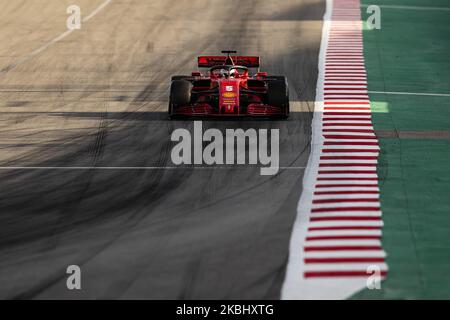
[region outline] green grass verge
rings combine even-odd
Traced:
[[[399,138],[380,138],[381,152],[378,169],[380,180],[382,209],[385,226],[383,230],[383,245],[388,255],[387,261],[389,268],[388,279],[382,283],[382,290],[364,290],[353,296],[354,299],[450,299],[450,139],[436,136],[450,131],[450,97],[439,97],[404,95],[371,94],[374,128],[391,132],[409,131],[419,135]],[[365,59],[368,75],[369,91],[450,93],[450,11],[381,8],[381,30],[364,30]],[[363,0],[362,4],[438,7],[450,7],[450,2],[441,0],[383,0]],[[367,17],[366,9],[362,7],[363,17]]]

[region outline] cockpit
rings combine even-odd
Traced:
[[[211,78],[238,78],[247,77],[248,75],[248,69],[247,67],[239,66],[221,65],[223,66],[215,66],[210,69],[210,72]]]

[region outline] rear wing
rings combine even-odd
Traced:
[[[228,57],[224,56],[198,56],[198,68],[206,68],[215,66],[220,65],[224,65],[226,62]],[[230,56],[230,57],[235,65],[244,66],[250,68],[259,68],[260,64],[260,58],[257,56]]]

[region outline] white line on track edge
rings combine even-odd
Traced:
[[[323,145],[322,128],[323,106],[326,53],[331,25],[331,17],[333,4],[332,0],[326,0],[326,10],[323,19],[323,23],[321,41],[318,63],[318,75],[316,88],[315,111],[313,115],[312,126],[311,150],[303,180],[303,189],[297,207],[297,216],[292,231],[289,250],[289,258],[286,269],[286,273],[281,293],[281,299],[297,299],[301,298],[298,293],[302,290],[301,285],[302,262],[304,254],[302,248],[299,248],[299,244],[303,242],[306,237],[309,219],[309,212],[311,212],[315,181],[317,176],[319,161],[320,163],[321,146]]]
[[[400,92],[380,91],[367,91],[370,95],[370,93],[375,94],[397,95],[405,95],[424,96],[429,96],[446,97],[450,97],[450,94],[448,93],[433,93],[413,92]]]

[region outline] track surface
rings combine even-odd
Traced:
[[[261,54],[264,71],[287,75],[290,85],[293,114],[288,121],[204,121],[203,128],[280,128],[280,166],[305,167],[309,156],[310,131],[324,3],[319,0],[279,1],[143,1],[113,1],[79,29],[36,56],[6,72],[14,63],[65,31],[66,7],[64,1],[9,1],[1,0],[0,20],[4,26],[0,31],[0,143],[0,165],[6,166],[172,166],[170,133],[178,127],[192,128],[192,121],[170,121],[166,120],[167,92],[170,75],[188,73],[194,68],[197,54],[213,54],[222,49],[237,49],[240,54]],[[205,298],[278,298],[285,270],[291,231],[301,190],[303,169],[282,170],[274,177],[259,175],[259,168],[238,166],[225,168],[153,170],[0,170],[0,298],[182,298],[186,299]],[[66,290],[66,267],[72,263],[82,267],[82,291]],[[102,1],[78,1],[84,15],[93,11]]]

